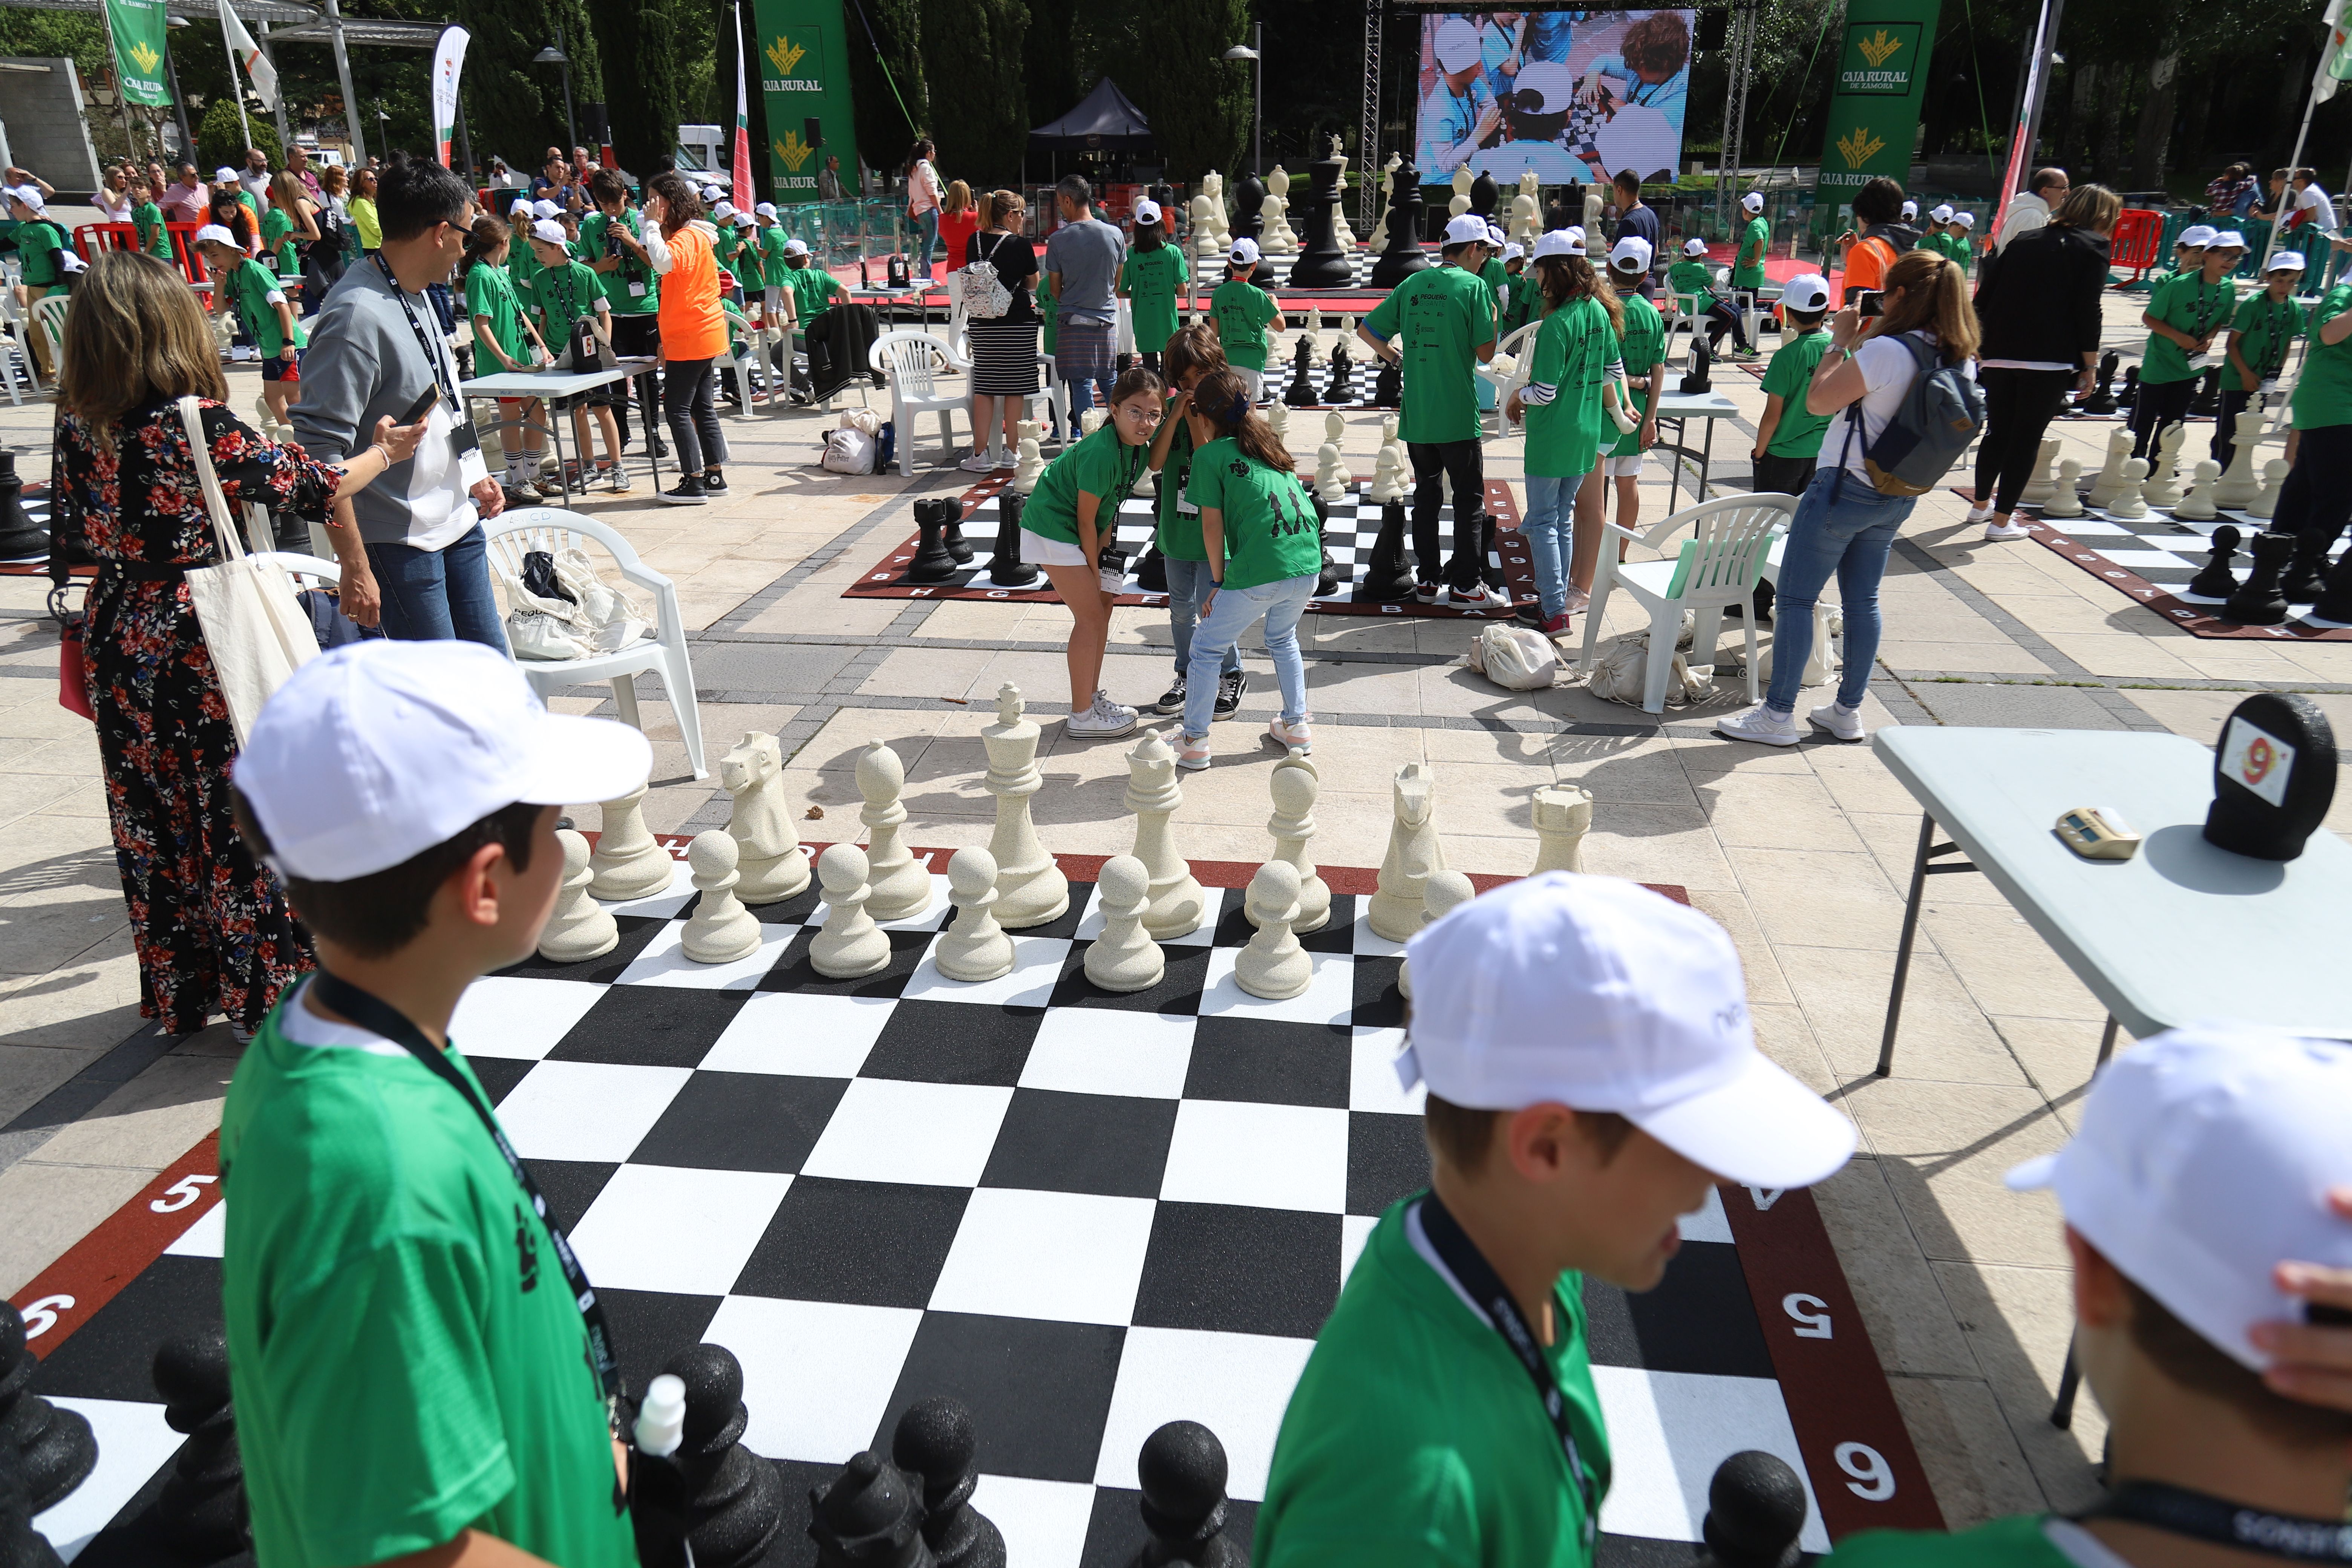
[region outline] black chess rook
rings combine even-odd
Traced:
[[[922,1530],[925,1514],[919,1483],[873,1452],[855,1455],[830,1485],[810,1489],[812,1520],[807,1532],[817,1544],[817,1568],[931,1568],[934,1559]]]
[[[186,1436],[155,1504],[156,1522],[162,1533],[188,1558],[207,1563],[236,1553],[250,1542],[247,1504],[234,1421],[225,1330],[215,1325],[178,1333],[157,1347],[152,1368],[154,1386],[165,1402],[164,1418],[172,1429]]]
[[[89,1475],[96,1463],[97,1447],[89,1424],[79,1413],[59,1409],[28,1390],[38,1363],[29,1352],[23,1317],[14,1306],[0,1300],[0,1461],[10,1464],[22,1474],[33,1513],[38,1514],[62,1500]]]
[[[2266,531],[2254,537],[2250,545],[2252,566],[2244,582],[2230,595],[2221,611],[2222,618],[2240,625],[2264,626],[2283,624],[2290,607],[2281,589],[2283,576],[2298,543],[2295,535]]]
[[[899,1470],[920,1484],[925,1514],[921,1533],[940,1568],[1006,1568],[1006,1547],[998,1527],[971,1505],[977,1484],[976,1436],[971,1414],[962,1404],[948,1396],[932,1396],[909,1406],[898,1422],[892,1439],[892,1460]]]
[[[989,581],[997,587],[1022,588],[1036,584],[1042,573],[1036,565],[1023,562],[1021,542],[1021,519],[1025,497],[1009,488],[998,491],[999,522],[989,570]]]
[[[1760,1450],[1744,1450],[1725,1458],[1711,1479],[1702,1533],[1707,1548],[1700,1562],[1724,1568],[1792,1568],[1799,1559],[1798,1541],[1809,1510],[1805,1486],[1792,1468],[1776,1456]]]
[[[2208,599],[2226,600],[2237,592],[2237,580],[2230,563],[2241,542],[2241,531],[2231,524],[2222,524],[2215,528],[2210,538],[2211,548],[2207,562],[2187,585],[2186,594]]]
[[[915,505],[915,513],[920,533],[916,552],[904,574],[904,581],[919,584],[936,584],[952,579],[958,564],[944,538],[947,522],[935,500],[918,500]]]
[[[1150,1537],[1130,1568],[1164,1568],[1181,1563],[1195,1568],[1248,1568],[1247,1545],[1225,1536],[1227,1458],[1221,1442],[1210,1429],[1194,1421],[1180,1420],[1161,1426],[1146,1439],[1139,1455],[1139,1510]]]

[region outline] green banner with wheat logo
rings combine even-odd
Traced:
[[[165,51],[168,47],[166,10],[163,0],[104,0],[122,96],[132,104],[163,108],[173,102],[168,84]]]
[[[1848,5],[1839,69],[1830,103],[1816,194],[1818,214],[1852,203],[1854,193],[1867,181],[1882,174],[1907,183],[1938,16],[1939,0],[1853,0]]]

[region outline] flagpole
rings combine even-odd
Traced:
[[[238,110],[244,146],[250,149],[252,143],[249,122],[243,100],[243,90],[239,84],[238,63],[235,47],[228,36],[226,22],[223,28],[224,47],[227,57],[232,94]],[[229,8],[228,0],[220,0],[221,6],[230,16],[234,16],[233,9]]]
[[[2290,172],[2289,180],[2281,192],[2256,276],[2260,278],[2267,274],[2268,265],[2288,220],[2287,197],[2293,193],[2292,170],[2301,166],[2300,162],[2316,106],[2318,79],[2327,68],[2332,49],[2332,35],[2330,46],[2323,48],[2306,100],[2305,110],[2287,168]]]
[[[752,184],[748,150],[748,102],[744,37],[740,26],[740,5],[738,0],[730,12],[737,55],[737,92],[735,133],[730,160],[730,182],[736,205],[748,212],[756,203],[756,192],[749,187]]]
[[[123,85],[119,47],[112,26],[110,7],[101,0],[99,9],[103,22],[118,107],[122,119],[126,138],[127,156],[135,160],[139,155],[139,150],[132,126],[129,102]]]

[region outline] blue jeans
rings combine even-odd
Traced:
[[[1251,623],[1265,617],[1264,643],[1274,664],[1283,700],[1282,719],[1290,722],[1307,717],[1304,664],[1296,629],[1313,594],[1318,575],[1312,574],[1246,588],[1217,587],[1207,613],[1192,637],[1183,721],[1184,734],[1196,737],[1207,734],[1213,720],[1219,667]]]
[[[1820,470],[1799,501],[1785,548],[1774,607],[1773,673],[1765,704],[1781,712],[1793,712],[1813,636],[1815,603],[1833,574],[1842,588],[1843,622],[1843,668],[1836,700],[1850,710],[1858,707],[1866,692],[1882,630],[1878,592],[1893,542],[1916,498],[1883,496],[1864,478],[1832,467]]]
[[[509,651],[488,571],[485,531],[479,524],[439,552],[399,543],[369,543],[366,548],[382,598],[382,624],[384,634],[394,640],[474,640],[505,654]]]
[[[1567,568],[1571,552],[1574,502],[1583,476],[1563,478],[1528,475],[1524,479],[1528,509],[1520,525],[1531,554],[1541,614],[1547,622],[1566,612]]]
[[[1187,674],[1194,638],[1200,601],[1214,584],[1206,562],[1164,556],[1173,644],[1173,666],[1180,677]],[[1240,674],[1242,664],[1237,645],[1227,649],[1223,666],[1224,673]]]
[[[1098,389],[1100,404],[1106,408],[1109,407],[1115,377],[1108,376],[1097,378],[1079,376],[1068,380],[1066,384],[1073,427],[1067,438],[1076,439],[1076,416],[1097,406]]]
[[[917,280],[928,280],[934,252],[937,247],[940,212],[935,206],[911,220],[915,238],[919,240],[919,247],[912,270]]]

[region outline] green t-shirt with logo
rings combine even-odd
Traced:
[[[2264,379],[2278,374],[2295,338],[2305,330],[2305,313],[2291,296],[2283,301],[2271,299],[2266,289],[2251,296],[2239,305],[2232,325],[2235,350],[2240,360]],[[2242,390],[2234,379],[2224,382],[2228,390]]]
[[[1173,429],[1156,488],[1157,544],[1163,555],[1189,561],[1206,562],[1207,554],[1197,508],[1190,512],[1181,509],[1195,454],[1189,420],[1174,414],[1172,395],[1164,419]]]
[[[1620,336],[1620,356],[1628,377],[1652,377],[1663,371],[1664,337],[1663,317],[1653,303],[1636,293],[1622,296],[1623,321]],[[1641,451],[1639,429],[1622,433],[1607,455],[1612,457],[1639,456]],[[1633,414],[1648,407],[1648,392],[1628,388]]]
[[[285,298],[279,279],[264,262],[249,258],[236,265],[230,284],[234,307],[266,360],[278,356],[287,342],[276,303]],[[299,349],[307,346],[307,332],[298,321],[293,329],[293,345]]]
[[[527,309],[533,301],[533,292],[542,268],[528,239],[518,235],[510,241],[506,265],[508,279],[519,305]]]
[[[1830,333],[1818,328],[1790,337],[1777,350],[1768,366],[1762,387],[1764,394],[1781,397],[1782,405],[1772,440],[1766,449],[1768,456],[1799,459],[1817,458],[1825,430],[1835,415],[1814,415],[1806,410],[1806,394],[1816,369],[1830,342]]]
[[[1525,471],[1532,476],[1563,478],[1590,473],[1599,455],[1604,424],[1603,390],[1609,366],[1618,362],[1618,341],[1604,305],[1589,295],[1568,303],[1546,317],[1536,333],[1529,384],[1553,388],[1549,401],[1525,405]]]
[[[259,231],[264,249],[274,257],[278,275],[282,278],[299,278],[301,270],[295,240],[291,237],[295,226],[291,217],[283,207],[274,205],[261,220]]]
[[[1419,1194],[1390,1207],[1369,1237],[1290,1396],[1276,1439],[1252,1552],[1255,1568],[1323,1568],[1334,1564],[1487,1564],[1515,1568],[1588,1568],[1593,1560],[1581,1485],[1522,1364],[1496,1330],[1477,1315],[1414,1246],[1406,1223]],[[1596,1500],[1609,1489],[1612,1458],[1591,1371],[1580,1275],[1563,1273],[1552,1295],[1556,1339],[1547,1351]]]
[[[2319,329],[2333,317],[2352,309],[2352,282],[2339,282],[2328,290],[2310,311],[2309,346],[2292,400],[2294,428],[2305,429],[2352,424],[2352,336],[2332,345],[2322,341]]]
[[[824,269],[809,266],[786,268],[782,282],[793,290],[799,328],[805,332],[815,318],[828,308],[830,300],[836,297],[846,297],[846,291],[839,280]]]
[[[584,317],[592,320],[598,311],[610,309],[603,289],[603,279],[584,262],[574,259],[561,268],[541,268],[532,300],[538,312],[541,337],[552,353],[562,354],[570,339],[573,322]]]
[[[1021,527],[1042,537],[1078,544],[1076,508],[1081,492],[1098,498],[1094,525],[1098,544],[1113,533],[1118,510],[1148,463],[1148,447],[1123,443],[1114,422],[1108,421],[1098,429],[1065,449],[1046,468],[1022,511]]]
[[[1713,270],[1704,258],[1686,258],[1673,264],[1667,271],[1668,289],[1674,293],[1695,296],[1692,310],[1696,313],[1703,313],[1712,309],[1716,302]]]
[[[1733,286],[1740,288],[1761,288],[1767,281],[1764,259],[1770,239],[1770,224],[1759,214],[1750,217],[1746,224],[1735,252],[1735,266],[1732,277]]]
[[[1182,252],[1174,245],[1164,242],[1150,250],[1129,250],[1121,266],[1120,283],[1129,290],[1134,341],[1139,353],[1160,353],[1178,329],[1176,298],[1186,274]]]
[[[1951,1533],[1874,1530],[1852,1535],[1818,1563],[1817,1568],[2076,1568],[2076,1562],[2050,1539],[2049,1528],[2079,1529],[2067,1521],[2053,1521],[2050,1515],[2030,1514],[2000,1518],[1972,1529]]]
[[[624,247],[614,246],[620,265],[598,273],[611,310],[616,315],[651,314],[657,310],[659,295],[658,279],[649,266],[640,261]],[[600,210],[585,216],[581,224],[580,253],[593,265],[605,258],[606,229],[614,220]],[[643,230],[640,213],[625,207],[618,221],[626,233],[642,241]]]
[[[21,281],[34,291],[32,296],[37,300],[62,281],[54,252],[72,248],[63,226],[45,218],[16,224],[12,237],[19,255]]]
[[[1495,340],[1492,296],[1483,281],[1457,267],[1447,264],[1412,273],[1367,316],[1365,323],[1378,338],[1397,342],[1402,353],[1402,405],[1399,437],[1408,443],[1430,444],[1476,439],[1480,433],[1480,412],[1474,369],[1477,348]]]
[[[157,204],[150,200],[135,207],[132,219],[139,239],[140,248],[146,253],[169,261],[175,258],[164,216]]]
[[[1296,472],[1271,467],[1245,454],[1233,437],[1213,440],[1194,455],[1186,492],[1194,506],[1220,510],[1225,560],[1219,585],[1246,589],[1319,573],[1322,539],[1313,505]]]
[[[453,1087],[394,1043],[309,1016],[286,1030],[298,988],[272,1013],[238,1062],[223,1107],[219,1143],[226,1226],[221,1296],[256,1560],[276,1567],[374,1563],[431,1548],[471,1526],[565,1568],[633,1568],[637,1555],[617,1484],[603,1388],[590,1360],[583,1315],[565,1282],[550,1237],[480,1120]],[[449,1058],[478,1095],[481,1088],[456,1049]]]
[[[1490,308],[1497,321],[1498,333],[1503,328],[1511,296],[1515,291],[1515,282],[1499,256],[1490,256],[1483,265],[1478,277],[1487,289]]]
[[[2201,336],[2230,324],[2236,306],[2234,285],[2227,276],[2208,284],[2200,268],[2176,275],[2155,290],[2146,310],[2153,318],[2194,336]],[[2151,331],[2144,353],[2139,380],[2145,384],[2161,384],[2180,382],[2202,373],[2190,367],[2187,350],[2170,339]]]
[[[1219,285],[1210,298],[1210,312],[1217,326],[1220,342],[1230,366],[1262,372],[1267,363],[1266,327],[1280,312],[1271,294],[1247,279],[1230,279]]]
[[[780,225],[765,227],[760,231],[760,243],[762,256],[761,282],[764,287],[787,288],[786,275],[789,269],[785,250],[790,237]]]
[[[490,333],[508,357],[519,363],[527,363],[527,336],[524,330],[520,306],[510,278],[504,268],[484,261],[467,269],[462,284],[468,318],[488,318]],[[492,365],[480,367],[486,374],[502,370],[504,366]]]

